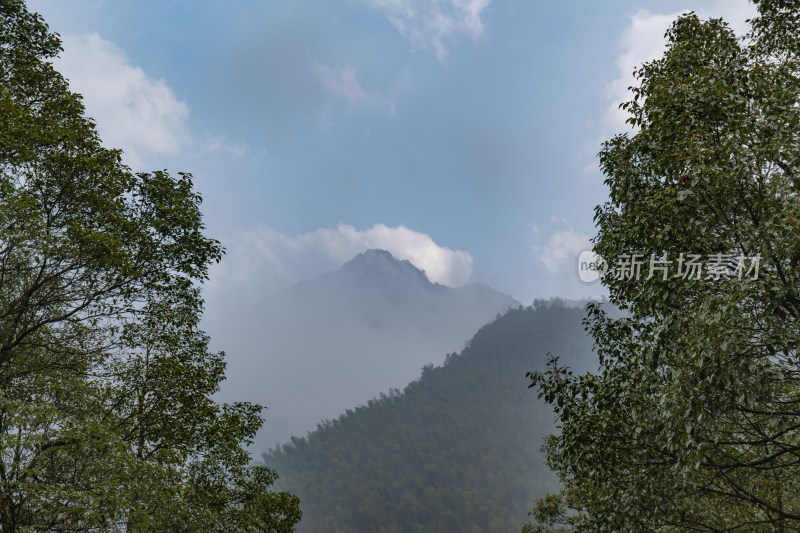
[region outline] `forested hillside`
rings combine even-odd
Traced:
[[[317,430],[264,455],[264,461],[279,472],[281,487],[300,496],[303,516],[299,532],[497,532],[518,530],[535,498],[557,488],[554,478],[543,462],[540,450],[544,437],[553,430],[553,411],[527,387],[526,371],[544,367],[547,351],[561,355],[564,362],[582,370],[592,362],[591,343],[582,326],[583,308],[569,307],[557,301],[512,310],[480,330],[460,354],[450,354],[442,367],[425,366],[420,377],[402,391],[394,390],[319,426]]]

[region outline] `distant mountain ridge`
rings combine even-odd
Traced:
[[[422,322],[440,328],[456,329],[453,334],[459,336],[459,345],[452,348],[457,350],[476,329],[507,309],[520,306],[518,301],[485,285],[476,283],[454,288],[431,282],[423,272],[407,260],[399,260],[385,250],[368,250],[359,254],[336,271],[330,272],[315,280],[300,282],[284,292],[284,297],[293,301],[309,304],[322,293],[329,295],[335,304],[350,303],[373,326],[383,326],[399,332],[403,325],[392,321],[400,319]],[[446,313],[459,313],[459,309],[476,311],[477,317],[468,316],[468,324],[454,324],[452,320],[443,320]],[[270,301],[266,307],[274,305]]]
[[[233,361],[228,370],[228,382],[238,390],[262,390],[259,395],[248,399],[268,406],[265,425],[256,442],[264,449],[313,429],[320,420],[335,417],[345,409],[359,404],[392,387],[402,387],[416,377],[423,365],[441,362],[445,354],[460,350],[475,331],[508,309],[519,307],[519,302],[484,285],[474,284],[453,288],[431,282],[423,272],[408,261],[397,259],[384,250],[368,250],[358,255],[337,270],[310,281],[305,281],[271,295],[244,317],[234,335],[220,340]]]

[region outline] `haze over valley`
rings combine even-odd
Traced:
[[[428,364],[441,364],[447,354],[460,351],[476,331],[499,314],[521,305],[517,301],[484,285],[469,284],[455,289],[431,282],[424,273],[409,262],[396,259],[388,251],[366,250],[333,272],[273,293],[251,308],[240,307],[236,302],[223,312],[214,309],[208,313],[209,330],[216,332],[214,344],[225,348],[228,358],[227,378],[222,396],[239,397],[247,390],[246,399],[268,405],[267,420],[254,448],[262,450],[314,429],[320,421],[337,417],[347,408],[352,408],[391,388],[402,388],[418,376],[421,368]]]

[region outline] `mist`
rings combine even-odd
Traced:
[[[453,288],[431,282],[424,273],[407,261],[399,261],[387,252],[371,250],[357,256],[340,269],[317,278],[264,294],[256,305],[243,305],[240,299],[214,298],[208,307],[206,325],[216,347],[226,352],[228,364],[226,381],[220,394],[221,401],[250,401],[267,406],[264,425],[253,446],[254,451],[262,451],[313,430],[321,421],[334,418],[391,388],[402,388],[418,377],[422,366],[429,364],[441,364],[448,353],[458,352],[479,328],[519,302],[484,285],[474,284]]]

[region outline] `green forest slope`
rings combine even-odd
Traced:
[[[450,354],[442,367],[425,366],[420,377],[401,392],[395,389],[333,420],[320,424],[317,430],[263,455],[265,463],[279,471],[281,488],[300,496],[303,516],[298,532],[437,532],[494,532],[519,531],[534,498],[557,489],[555,478],[544,464],[540,450],[544,437],[554,429],[552,410],[527,387],[526,371],[542,368],[548,351],[560,355],[563,362],[583,371],[592,363],[591,342],[580,323],[585,311],[555,301],[512,310],[481,329],[460,354]]]

